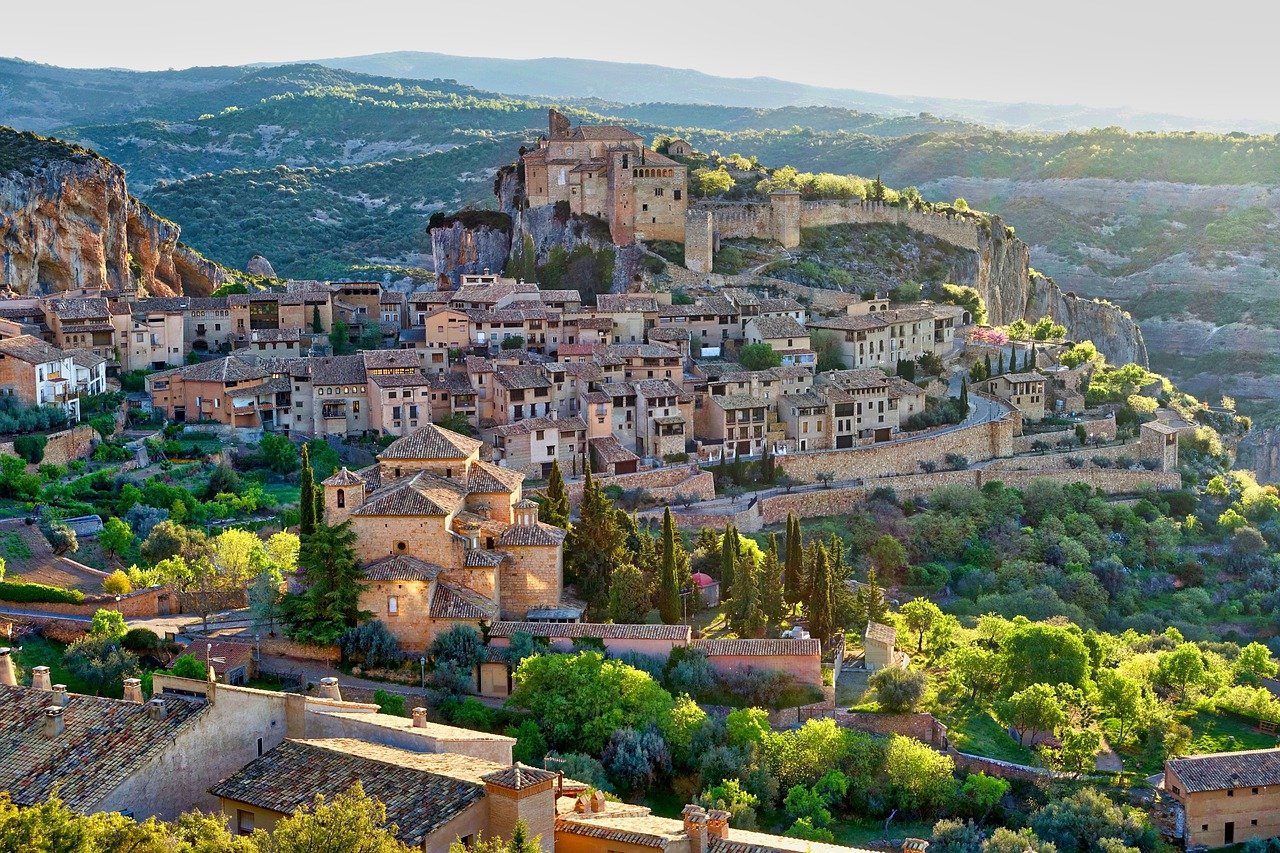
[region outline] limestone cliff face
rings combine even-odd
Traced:
[[[1121,364],[1133,362],[1146,366],[1148,362],[1148,354],[1141,330],[1130,316],[1113,304],[1085,299],[1064,291],[1049,277],[1031,274],[1029,245],[1007,234],[1003,220],[993,216],[990,234],[982,233],[970,269],[957,271],[961,277],[968,275],[968,281],[957,281],[976,287],[986,303],[990,322],[994,325],[1007,324],[1021,318],[1030,321],[1049,316],[1067,327],[1069,337],[1074,340],[1091,340],[1110,362]]]
[[[1253,428],[1241,439],[1237,449],[1237,467],[1254,470],[1259,483],[1280,483],[1280,427]]]
[[[180,227],[152,213],[128,193],[123,170],[108,161],[90,155],[45,161],[25,170],[0,175],[0,282],[21,295],[42,295],[83,288],[135,289],[140,293],[154,295],[206,295],[226,281],[223,269],[179,243]]]
[[[511,248],[511,230],[484,224],[473,223],[469,224],[458,218],[454,218],[429,230],[435,272],[449,281],[451,287],[457,289],[462,274],[478,274],[488,270],[500,273],[505,267]]]

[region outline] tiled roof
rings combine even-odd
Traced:
[[[33,364],[41,364],[59,360],[65,357],[65,352],[31,335],[22,335],[0,341],[0,353]]]
[[[502,366],[495,369],[495,380],[507,388],[512,389],[546,388],[551,386],[551,382],[547,378],[543,369],[536,365],[523,365],[519,366]]]
[[[228,357],[177,368],[152,374],[151,377],[178,375],[185,381],[230,383],[265,378],[268,374],[257,361],[234,356]]]
[[[395,554],[370,563],[364,567],[363,572],[365,579],[373,581],[429,581],[435,579],[443,569],[437,566],[408,555]]]
[[[713,397],[716,403],[726,410],[765,407],[769,405],[768,401],[754,397],[749,394],[741,393]]]
[[[633,383],[637,393],[650,400],[656,397],[665,397],[678,396],[682,393],[680,388],[671,381],[666,379],[647,379],[645,380],[638,380]]]
[[[663,326],[650,329],[647,333],[650,340],[663,342],[668,341],[690,341],[692,336],[691,331],[686,328]]]
[[[503,637],[508,638],[517,633],[527,633],[535,637],[560,638],[634,639],[659,640],[688,643],[693,629],[687,625],[598,623],[551,623],[508,621],[494,622],[489,631],[490,637]]]
[[[566,530],[538,522],[532,525],[511,525],[502,532],[497,539],[497,545],[504,547],[554,546],[562,543],[566,535]]]
[[[680,352],[673,347],[658,343],[651,343],[647,344],[624,344],[612,345],[607,348],[605,353],[625,358],[680,358]]]
[[[768,298],[759,300],[759,309],[761,314],[785,313],[800,312],[804,310],[804,306],[793,298],[787,297],[781,298]]]
[[[387,460],[402,459],[466,459],[481,448],[482,442],[432,424],[392,443],[378,455],[379,459]]]
[[[110,315],[107,300],[100,298],[74,298],[72,299],[54,299],[50,304],[51,311],[62,320],[107,319]]]
[[[372,374],[367,377],[372,383],[381,388],[426,387],[431,387],[431,378],[419,369],[409,373]]]
[[[407,368],[420,369],[422,364],[421,360],[418,354],[410,350],[366,350],[360,354],[367,370],[398,368]]]
[[[165,699],[165,719],[151,720],[144,705],[119,700],[71,694],[63,711],[64,732],[53,739],[43,735],[42,726],[52,694],[30,688],[0,685],[0,789],[8,791],[18,805],[32,805],[46,801],[55,786],[68,806],[76,811],[90,811],[107,795],[156,756],[180,732],[192,724],[207,708],[204,703]]]
[[[420,472],[388,485],[370,495],[352,514],[359,516],[446,516],[455,510],[465,497],[465,492],[459,484],[426,472]]]
[[[533,767],[517,762],[511,766],[482,776],[483,781],[505,788],[519,791],[558,778],[558,773],[543,769]]]
[[[431,375],[430,380],[430,387],[434,390],[447,392],[451,394],[476,394],[475,390],[466,374],[454,371],[445,371],[447,372]]]
[[[510,424],[499,425],[492,430],[493,434],[504,436],[522,435],[539,430],[555,429],[566,432],[586,430],[586,425],[581,418],[576,416],[568,418],[553,418],[540,416],[535,418],[529,418]]]
[[[462,586],[438,580],[433,593],[429,608],[429,617],[435,619],[454,619],[473,620],[492,619],[498,615],[497,605],[481,594]]]
[[[681,821],[651,816],[614,816],[594,817],[585,815],[579,820],[575,814],[557,818],[555,826],[556,833],[565,833],[662,850],[670,843],[685,838]]]
[[[423,840],[483,797],[483,787],[422,768],[432,756],[347,739],[287,740],[210,790],[211,794],[287,815],[312,802],[317,793],[331,799],[361,781],[366,794],[386,805],[388,823],[396,824],[399,841],[417,848]]]
[[[589,444],[592,451],[605,465],[611,465],[621,462],[628,462],[639,458],[636,454],[624,448],[614,435],[589,439]]]
[[[660,306],[655,297],[636,294],[602,294],[597,297],[597,310],[604,313],[658,312]]]
[[[476,461],[470,466],[468,475],[467,488],[468,493],[495,494],[510,494],[520,489],[525,476],[519,472],[482,461]]]
[[[1011,373],[1003,374],[1003,378],[1011,383],[1044,382],[1046,377],[1038,373],[1029,372],[1025,373]]]
[[[367,376],[365,366],[361,355],[349,355],[345,356],[324,356],[310,359],[312,382],[317,385],[347,385],[365,383]]]
[[[709,656],[776,656],[821,655],[821,642],[816,639],[706,639],[693,641],[693,646],[699,649]]]
[[[344,466],[322,482],[322,485],[329,486],[343,486],[364,485],[364,480]]]
[[[503,554],[497,552],[476,548],[466,550],[464,560],[464,565],[468,567],[492,567],[500,565],[505,558]]]
[[[790,316],[780,316],[776,317],[755,317],[752,322],[761,338],[768,339],[807,337],[809,332],[800,323]]]
[[[708,837],[708,853],[869,853],[866,850],[823,842],[814,842],[803,839],[730,828],[726,839]]]
[[[889,644],[896,644],[896,629],[890,626],[874,622],[869,622],[865,631],[864,638],[870,640],[875,640]]]
[[[1167,766],[1177,775],[1186,793],[1217,790],[1260,787],[1280,784],[1280,748],[1216,753],[1167,760]]]
[[[104,364],[107,360],[89,350],[81,348],[67,350],[67,354],[71,356],[75,364],[80,367],[91,370],[95,370],[99,366]]]
[[[624,127],[616,125],[581,125],[573,129],[572,138],[591,140],[613,141],[618,140],[639,140],[644,139],[640,135]]]

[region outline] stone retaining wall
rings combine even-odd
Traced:
[[[282,656],[306,660],[336,663],[341,660],[341,652],[338,646],[319,646],[294,642],[280,636],[275,637],[262,637],[260,641],[262,655]]]
[[[856,712],[838,712],[833,716],[839,726],[884,736],[895,734],[906,736],[936,747],[944,747],[946,740],[946,727],[928,713],[889,714]]]
[[[84,617],[92,617],[97,610],[102,609],[118,611],[126,617],[154,617],[168,611],[162,604],[170,604],[176,600],[168,587],[151,587],[121,596],[105,595],[87,595],[82,604],[43,602],[20,603],[16,602],[4,602],[5,606],[42,613]]]
[[[715,499],[714,477],[712,473],[703,471],[695,465],[678,465],[633,473],[610,476],[594,476],[593,479],[603,487],[617,486],[626,491],[645,489],[657,502],[676,503],[681,496],[690,496],[697,502]],[[571,505],[576,507],[581,501],[584,480],[565,480],[566,491]],[[545,494],[545,487],[526,491],[529,496]]]
[[[983,467],[987,472],[1002,471],[1058,470],[1066,468],[1066,459],[1071,458],[1083,459],[1088,467],[1093,467],[1090,461],[1095,457],[1103,457],[1112,460],[1126,456],[1135,460],[1140,456],[1140,446],[1137,441],[1124,444],[1109,445],[1093,448],[1080,448],[1069,451],[1048,451],[1044,453],[1029,453],[1016,456],[1010,459],[993,460]]]
[[[1025,453],[1033,451],[1033,444],[1037,441],[1045,441],[1051,446],[1064,439],[1076,440],[1075,426],[1050,432],[1028,433],[1014,438],[1014,453]],[[1113,415],[1105,418],[1085,419],[1080,421],[1080,425],[1084,427],[1087,435],[1097,436],[1106,441],[1116,440],[1117,428]]]

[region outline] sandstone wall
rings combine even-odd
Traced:
[[[1053,445],[1064,439],[1074,440],[1076,435],[1074,426],[1050,432],[1030,433],[1015,437],[1013,445],[1015,453],[1025,453],[1032,452],[1034,442],[1043,441]],[[1114,416],[1110,417],[1081,420],[1080,424],[1085,427],[1086,434],[1100,437],[1105,440],[1110,441],[1116,439],[1117,429]]]
[[[877,224],[904,225],[920,233],[936,237],[954,245],[977,252],[980,248],[978,222],[972,218],[939,213],[922,212],[878,203],[853,201],[816,201],[803,203],[801,210],[800,227],[805,228],[844,224]]]
[[[1132,459],[1140,458],[1139,445],[1136,441],[1131,443],[1104,446],[1095,448],[1084,448],[1068,451],[1050,451],[1043,454],[1033,453],[1019,456],[1009,459],[994,460],[985,466],[984,470],[989,479],[993,471],[1004,471],[1062,470],[1067,467],[1065,460],[1069,458],[1083,459],[1089,467],[1094,456],[1115,459],[1126,456]],[[1081,471],[1085,469],[1075,469]]]
[[[293,642],[279,635],[275,637],[261,637],[261,651],[264,656],[281,656],[309,660],[337,663],[341,658],[340,649],[336,646],[318,646]]]
[[[22,609],[34,612],[91,618],[97,610],[103,609],[118,611],[127,618],[142,617],[154,617],[168,612],[167,605],[177,600],[168,587],[152,587],[117,597],[112,595],[87,595],[82,604],[44,602],[15,605]],[[89,567],[81,567],[88,572],[97,572]]]
[[[38,166],[31,175],[16,171],[0,177],[0,282],[20,295],[37,296],[84,288],[134,289],[152,295],[206,295],[226,281],[223,270],[179,243],[180,227],[159,217],[128,194],[123,169],[95,155],[72,153],[69,148],[67,157]]]
[[[944,746],[946,735],[946,728],[929,713],[888,714],[856,712],[838,712],[834,715],[837,724],[843,727],[885,736],[896,734],[912,738],[936,747]]]
[[[714,474],[699,469],[696,465],[686,466],[681,465],[613,476],[593,476],[593,480],[605,487],[616,485],[626,491],[645,488],[657,501],[675,503],[680,496],[691,496],[697,501],[715,499]],[[584,480],[566,480],[565,486],[571,505],[575,507],[581,502]],[[530,496],[545,494],[545,488],[527,490],[526,494]]]
[[[1012,488],[1024,489],[1036,480],[1049,480],[1064,484],[1083,482],[1109,495],[1132,494],[1149,487],[1161,491],[1178,490],[1182,485],[1181,474],[1176,471],[1163,472],[1142,470],[1081,469],[1076,470],[1042,471],[998,471],[982,477],[982,482],[999,481]]]
[[[98,440],[98,434],[94,428],[84,423],[69,430],[49,434],[42,463],[64,465],[76,459],[88,459],[92,454]]]

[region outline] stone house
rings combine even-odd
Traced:
[[[531,208],[564,202],[574,214],[594,216],[607,222],[615,245],[629,245],[638,239],[683,241],[687,185],[687,167],[645,146],[641,136],[619,126],[571,126],[569,120],[552,108],[548,116],[548,135],[539,140],[538,147],[522,156],[527,201]]]
[[[28,406],[59,406],[66,411],[73,423],[79,420],[80,403],[76,388],[76,369],[73,355],[30,335],[21,336],[0,340],[0,394],[15,397]]]
[[[899,665],[899,657],[895,649],[896,645],[896,630],[890,626],[874,622],[869,622],[864,633],[864,667],[869,672],[874,672],[887,667],[894,667]]]
[[[793,449],[798,451],[821,450],[831,449],[831,433],[828,425],[831,421],[831,404],[826,395],[811,391],[802,394],[784,395],[778,401],[779,414],[786,427],[786,437]]]
[[[647,379],[666,379],[681,387],[683,376],[683,359],[678,349],[662,344],[628,344],[609,346],[604,355],[621,359],[624,379],[629,382]]]
[[[768,402],[747,394],[734,394],[725,396],[710,396],[709,440],[722,442],[728,456],[755,456],[763,453],[766,438]]]
[[[436,307],[431,313],[420,316],[417,325],[422,327],[425,332],[424,336],[425,348],[432,350],[441,350],[446,353],[452,349],[464,351],[470,346],[472,341],[470,319],[466,312],[448,307]]]
[[[312,347],[313,336],[299,329],[281,329],[253,330],[243,335],[234,336],[232,354],[249,357],[286,358],[297,358],[307,354]]]
[[[162,369],[183,364],[187,351],[185,318],[182,309],[177,306],[182,300],[168,299],[138,300],[129,307],[133,310],[113,313],[113,321],[117,328],[117,338],[121,342],[112,353],[95,352],[111,360],[119,359],[121,371]]]
[[[106,370],[107,360],[89,350],[78,349],[70,351],[74,367],[74,380],[77,393],[83,395],[91,395],[103,393],[107,390],[106,381]]]
[[[933,311],[926,306],[912,306],[898,309],[870,310],[866,313],[852,313],[832,318],[808,320],[808,329],[836,333],[840,347],[842,360],[847,368],[879,367],[893,373],[899,362],[918,359],[921,355],[934,352],[940,346],[935,341]]]
[[[1162,790],[1176,801],[1182,811],[1179,819],[1180,839],[1187,847],[1220,847],[1256,839],[1280,838],[1280,748],[1236,752],[1225,752],[1166,759]]]
[[[116,361],[120,341],[120,335],[128,326],[129,315],[126,308],[121,308],[120,328],[117,327],[111,305],[105,297],[82,297],[78,298],[56,298],[43,301],[45,323],[50,331],[50,337],[54,345],[61,349],[88,349],[109,360]],[[162,367],[167,359],[161,359]]]
[[[635,447],[638,454],[662,458],[668,455],[683,453],[686,448],[686,436],[691,433],[692,398],[682,394],[680,387],[668,379],[644,379],[629,383],[634,390],[635,412]]]
[[[430,376],[431,406],[431,420],[435,422],[448,415],[461,415],[467,418],[473,427],[478,427],[477,393],[470,383],[467,374],[457,371],[447,371]]]
[[[202,352],[217,351],[228,347],[235,331],[228,297],[179,297],[175,302],[179,304],[178,310],[183,311],[184,341],[188,343],[191,350]]]
[[[1010,373],[994,377],[984,383],[982,390],[1011,404],[1023,413],[1024,419],[1032,421],[1042,420],[1046,413],[1045,385],[1046,377],[1038,373]]]
[[[494,447],[494,461],[506,468],[519,471],[528,476],[544,478],[550,475],[553,462],[558,460],[563,471],[572,470],[575,464],[580,468],[586,452],[587,442],[587,426],[580,417],[544,417],[524,419],[515,423],[497,426],[485,431],[484,436]]]
[[[831,371],[819,377],[823,384],[815,389],[826,396],[831,408],[830,434],[833,447],[837,449],[849,448],[872,442],[887,441],[900,431],[902,425],[911,415],[925,410],[925,394],[923,389],[899,377],[888,376],[878,369]]]
[[[537,521],[537,505],[521,498],[524,474],[480,460],[481,442],[430,424],[386,447],[374,465],[356,472],[343,468],[324,481],[326,523],[335,524],[350,520],[358,538],[355,550],[368,571],[360,606],[383,620],[406,648],[420,651],[438,632],[458,623],[474,624],[497,617],[522,618],[532,608],[559,603],[563,589],[563,531]]]
[[[745,329],[745,340],[747,344],[764,343],[780,355],[783,365],[798,365],[812,368],[816,367],[817,355],[811,348],[809,331],[796,320],[789,316],[779,317],[756,317],[747,321]]]
[[[794,677],[797,683],[817,688],[822,688],[822,656],[821,643],[817,638],[800,639],[769,639],[693,640],[692,647],[703,652],[707,657],[708,662],[720,675],[740,675],[752,670],[782,671]]]

